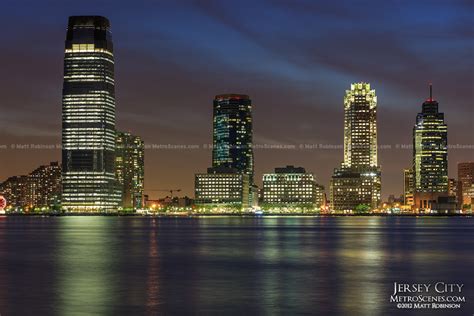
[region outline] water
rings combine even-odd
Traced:
[[[306,314],[329,315],[470,315],[474,312],[474,218],[343,217],[331,218],[299,217],[250,218],[228,217],[182,218],[98,217],[0,217],[0,312],[1,316],[18,315],[144,315],[148,314],[287,315]],[[432,282],[442,281],[463,283],[466,302],[461,310],[400,311],[388,300],[393,292],[393,282]]]

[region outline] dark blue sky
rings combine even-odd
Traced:
[[[299,150],[299,144],[342,144],[344,90],[354,81],[370,81],[378,96],[378,116],[379,144],[392,147],[380,149],[379,162],[382,166],[384,196],[402,191],[402,169],[411,165],[411,149],[396,149],[396,144],[411,144],[412,127],[417,113],[428,94],[428,82],[434,82],[434,95],[446,116],[451,144],[473,144],[474,126],[474,1],[282,1],[117,1],[13,1],[3,0],[1,21],[3,44],[0,54],[1,84],[0,144],[24,143],[47,144],[60,143],[62,64],[65,33],[68,15],[102,15],[110,18],[115,46],[116,69],[117,127],[142,136],[147,144],[206,144],[211,142],[212,102],[213,95],[230,92],[250,94],[254,104],[254,142],[258,144],[280,144],[297,146],[292,150],[255,150],[257,179],[277,166],[288,164],[300,165],[315,173],[322,184],[328,186],[331,173],[342,159],[342,150]],[[176,150],[149,150],[146,155],[146,188],[182,188],[185,194],[192,194],[194,173],[204,171],[211,163],[211,152],[203,149]],[[8,176],[28,172],[40,164],[61,158],[58,150],[30,150],[6,149],[0,152],[0,181]],[[456,162],[474,160],[473,149],[451,149],[449,153],[450,177],[456,177]]]

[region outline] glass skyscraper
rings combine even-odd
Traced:
[[[99,16],[71,16],[69,20],[65,45],[63,98],[62,113],[62,138],[63,184],[62,207],[70,211],[103,211],[117,208],[121,199],[115,176],[115,147],[116,143],[115,120],[114,64],[113,47],[109,20]]]
[[[344,99],[344,160],[341,164],[340,168],[335,169],[331,182],[331,205],[334,210],[355,210],[358,205],[365,205],[373,209],[379,207],[381,196],[381,173],[378,165],[377,152],[377,122],[376,118],[377,102],[377,98],[374,90],[372,90],[369,83],[360,82],[351,84],[351,89],[346,91]]]
[[[213,143],[212,164],[214,168],[226,167],[235,169],[240,172],[246,173],[249,177],[250,185],[253,184],[254,169],[252,141],[252,105],[249,96],[238,94],[224,94],[222,95],[217,95],[214,100],[213,117]]]
[[[212,207],[225,207],[245,209],[252,205],[255,201],[254,194],[256,190],[253,185],[254,172],[252,138],[252,106],[249,96],[240,94],[224,94],[215,96],[213,106],[213,138],[212,167],[208,169],[206,174],[195,174],[195,196],[197,205]]]
[[[430,84],[430,97],[422,104],[422,112],[417,115],[415,125],[413,129],[413,165],[415,188],[415,192],[432,193],[444,193],[448,191],[448,163],[447,156],[448,152],[447,143],[447,126],[444,121],[444,113],[438,112],[438,102],[432,98],[432,88]]]

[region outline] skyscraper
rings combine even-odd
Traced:
[[[253,160],[252,131],[252,106],[249,96],[240,94],[222,94],[215,97],[213,104],[213,140],[212,167],[207,169],[207,174],[195,174],[195,196],[197,205],[209,206],[213,207],[218,206],[245,208],[252,206],[256,203],[256,188],[253,184],[254,169]]]
[[[240,94],[225,94],[221,95],[217,95],[214,100],[213,117],[213,142],[212,165],[214,168],[221,167],[233,168],[249,175],[250,185],[253,184],[254,167],[253,160],[252,135],[252,105],[249,96]]]
[[[375,90],[371,90],[369,83],[360,82],[351,84],[351,89],[346,91],[344,99],[344,160],[341,164],[340,168],[335,169],[331,182],[331,205],[334,210],[353,210],[359,205],[366,205],[371,208],[377,208],[380,202],[380,193],[381,187],[380,178],[381,174],[377,158],[377,122],[376,118],[377,98],[375,94]]]
[[[444,113],[438,112],[438,102],[432,98],[432,87],[430,84],[430,97],[422,104],[422,112],[417,114],[416,121],[413,131],[413,165],[415,188],[415,192],[426,193],[446,193],[448,189],[447,130],[447,126],[444,121]]]
[[[122,193],[122,201],[121,206],[124,208],[131,208],[136,209],[144,207],[143,206],[144,174],[144,141],[139,137],[126,132],[117,132],[116,161],[116,174]]]
[[[120,194],[115,176],[115,145],[116,141],[115,122],[114,55],[109,21],[105,17],[95,16],[71,16],[69,20],[65,45],[63,98],[62,115],[62,135],[63,185],[62,204],[65,209],[72,211],[97,211],[115,209],[120,201]]]

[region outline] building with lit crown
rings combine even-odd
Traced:
[[[324,188],[316,183],[316,179],[312,173],[307,173],[305,169],[301,167],[288,166],[281,168],[275,168],[274,173],[263,174],[263,202],[262,207],[287,207],[320,208],[323,202],[323,194]]]
[[[351,84],[351,89],[346,91],[344,99],[344,160],[341,164],[340,168],[335,169],[331,180],[330,197],[332,209],[338,211],[354,211],[358,205],[365,205],[373,209],[379,206],[381,198],[381,171],[378,165],[377,150],[377,121],[376,117],[377,103],[377,98],[374,90],[371,88],[369,83],[360,82]]]
[[[121,207],[128,209],[138,209],[143,207],[144,175],[144,141],[139,137],[126,132],[117,132],[116,154],[115,159],[116,176],[120,186],[122,198]]]
[[[62,108],[62,152],[63,170],[62,205],[65,210],[79,212],[112,210],[118,208],[121,198],[115,175],[115,147],[116,143],[115,120],[114,56],[109,20],[99,16],[71,16],[69,20],[65,45],[63,97]]]

